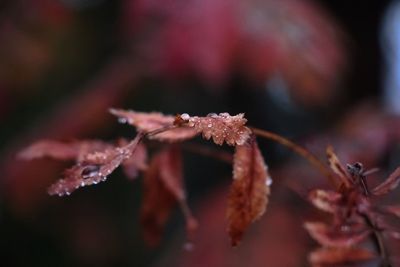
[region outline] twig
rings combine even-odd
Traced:
[[[332,174],[329,168],[314,155],[306,149],[298,145],[286,138],[277,134],[264,130],[258,128],[250,127],[255,135],[274,141],[290,149],[294,152],[307,160],[307,161],[318,169],[334,186],[338,186],[335,178]]]

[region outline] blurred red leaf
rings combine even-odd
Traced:
[[[351,263],[371,260],[377,257],[373,252],[368,250],[360,248],[346,247],[341,247],[339,248],[322,248],[314,251],[309,255],[309,259],[313,266],[330,265],[337,266],[338,264]]]
[[[366,229],[359,231],[360,230],[355,231],[350,227],[345,228],[335,227],[330,226],[324,223],[318,222],[306,222],[304,225],[305,229],[307,230],[314,240],[316,240],[320,245],[328,247],[347,247],[355,245],[366,239],[370,233],[370,231]]]
[[[397,187],[400,182],[400,167],[399,167],[382,183],[376,187],[372,190],[372,193],[379,196],[380,195],[386,194],[393,190]]]
[[[339,73],[343,71],[345,60],[341,34],[330,17],[314,3],[307,1],[285,0],[278,1],[268,0],[227,1],[223,0],[197,0],[186,2],[171,0],[166,4],[150,0],[128,1],[124,5],[126,33],[133,42],[134,47],[142,57],[151,71],[169,78],[174,78],[193,73],[203,80],[212,84],[219,84],[227,81],[230,74],[239,71],[252,80],[264,82],[266,78],[283,78],[288,85],[289,90],[295,98],[309,104],[328,101]],[[143,36],[138,42],[137,36]]]
[[[326,150],[326,152],[329,164],[331,168],[338,176],[345,187],[347,188],[351,187],[352,182],[350,177],[335,153],[333,148],[332,146],[328,146]]]
[[[231,238],[231,242],[232,246],[237,246],[240,242],[244,232],[250,224],[262,216],[265,212],[268,201],[268,196],[270,193],[270,187],[271,179],[261,153],[255,140],[256,139],[252,139],[249,144],[245,144],[240,146],[236,146],[233,164],[233,182],[231,186],[228,202],[227,216],[228,220],[228,232]]]
[[[47,157],[60,160],[73,160],[78,159],[89,153],[92,153],[98,151],[103,151],[113,147],[112,145],[102,141],[89,140],[85,141],[76,141],[68,143],[50,140],[43,140],[35,143],[26,148],[18,154],[18,157],[22,159],[29,160]]]
[[[342,196],[338,193],[334,191],[330,191],[326,190],[317,189],[312,191],[311,191],[308,196],[309,199],[314,206],[323,211],[329,212],[330,213],[334,213],[337,211],[339,202],[342,198]]]
[[[188,234],[189,238],[197,227],[197,222],[193,217],[186,203],[186,198],[182,183],[183,178],[183,174],[181,153],[178,147],[172,146],[167,149],[160,152],[151,159],[150,166],[145,174],[143,184],[144,188],[144,192],[141,211],[141,223],[143,227],[143,233],[145,241],[150,245],[154,246],[159,243],[162,235],[163,229],[169,217],[171,211],[176,204],[179,203],[186,220]]]

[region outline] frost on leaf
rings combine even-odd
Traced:
[[[186,220],[186,226],[189,238],[197,227],[197,222],[192,215],[186,203],[186,198],[182,183],[183,178],[183,174],[181,153],[178,147],[173,146],[153,156],[150,165],[145,175],[143,184],[144,188],[144,192],[141,211],[141,222],[144,232],[144,238],[147,243],[152,246],[157,245],[160,241],[163,231],[165,225],[173,208],[178,204],[181,208]]]
[[[135,127],[139,131],[146,133],[149,133],[162,128],[173,127],[176,118],[175,116],[167,115],[157,112],[150,112],[150,113],[130,111],[118,109],[110,109],[110,112],[114,115],[118,117],[119,121],[123,123],[127,123]],[[148,136],[149,139],[154,139],[159,141],[174,142],[186,140],[194,137],[198,134],[194,129],[184,126],[179,126],[181,127],[172,128],[166,131],[160,132],[160,133]]]
[[[399,185],[400,181],[400,167],[399,167],[381,184],[376,187],[372,190],[372,193],[375,195],[383,195],[388,193],[393,190]]]
[[[374,259],[377,256],[372,252],[363,248],[345,247],[338,248],[324,248],[318,249],[312,252],[309,256],[309,260],[313,266],[321,266],[326,265],[333,266],[337,266],[341,264],[357,263]]]
[[[74,160],[79,158],[88,153],[91,153],[97,151],[101,151],[113,147],[112,145],[102,141],[92,140],[87,140],[68,142],[68,143],[50,140],[43,140],[35,143],[31,145],[19,153],[18,157],[22,159],[29,160],[47,157],[60,160]]]
[[[370,233],[370,231],[366,229],[354,229],[357,227],[349,227],[351,226],[344,227],[340,227],[330,226],[324,223],[318,222],[305,222],[304,226],[314,240],[316,240],[320,245],[328,247],[349,247],[357,244],[366,239]]]
[[[227,216],[228,222],[228,232],[230,236],[232,246],[237,246],[240,242],[244,232],[250,224],[259,218],[265,212],[268,201],[268,197],[270,190],[271,179],[268,172],[263,157],[254,138],[247,144],[236,146],[233,164],[233,182],[231,186],[228,202]]]
[[[221,113],[217,115],[213,113],[205,117],[199,117],[195,116],[188,118],[188,122],[187,125],[194,128],[198,133],[202,133],[203,138],[208,139],[212,138],[215,144],[221,145],[225,142],[229,145],[233,146],[236,145],[244,145],[249,138],[252,131],[247,127],[245,125],[247,121],[244,117],[243,113],[233,116],[232,116],[227,113]]]
[[[49,187],[48,192],[51,195],[60,195],[58,196],[68,195],[78,188],[99,183],[106,180],[107,176],[113,172],[123,161],[129,159],[134,152],[143,134],[138,134],[135,139],[125,146],[121,147],[115,147],[107,148],[102,151],[97,151],[86,154],[81,154],[77,155],[77,164],[66,170],[64,174],[64,178],[59,180],[54,184]]]

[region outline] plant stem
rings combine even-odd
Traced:
[[[274,141],[290,149],[294,152],[307,160],[307,161],[318,169],[334,186],[337,186],[337,182],[335,178],[329,168],[314,155],[309,151],[301,146],[296,144],[288,139],[280,135],[264,130],[258,128],[250,127],[255,135]]]
[[[383,237],[381,234],[381,232],[376,226],[372,219],[366,214],[361,214],[364,219],[367,225],[373,229],[372,236],[373,234],[373,240],[375,245],[382,260],[381,267],[392,267],[389,260],[388,254],[386,248],[384,244]]]

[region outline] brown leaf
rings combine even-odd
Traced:
[[[324,248],[318,249],[309,254],[309,260],[313,266],[328,265],[334,265],[348,263],[361,262],[371,260],[377,257],[373,252],[368,250],[360,248],[348,247],[342,247],[338,248]]]
[[[304,225],[305,228],[309,233],[313,239],[323,246],[332,247],[347,247],[355,245],[359,243],[365,239],[371,232],[365,229],[361,231],[355,231],[349,226],[348,228],[342,227],[332,227],[320,222],[306,222]]]
[[[333,148],[332,146],[328,146],[326,150],[326,152],[329,164],[331,168],[339,177],[341,181],[345,186],[346,188],[350,188],[352,183],[352,181],[348,174],[346,170],[343,166],[335,153]]]
[[[113,146],[101,141],[91,140],[77,141],[66,143],[57,141],[47,140],[42,140],[33,144],[26,148],[18,154],[18,157],[22,159],[29,160],[47,157],[56,159],[61,160],[73,160],[78,158],[82,155],[89,153],[106,149]]]
[[[231,242],[232,246],[236,246],[240,243],[243,234],[249,225],[261,216],[265,212],[268,201],[268,197],[270,190],[271,179],[261,153],[255,140],[256,139],[252,139],[249,144],[236,146],[233,165],[233,182],[230,191],[228,202],[227,216],[228,220],[228,232],[231,238]]]
[[[140,132],[130,143],[123,147],[118,147],[108,148],[101,152],[96,151],[92,153],[80,155],[76,165],[66,170],[64,176],[65,178],[61,179],[49,187],[48,192],[51,195],[57,195],[61,196],[70,194],[75,190],[81,187],[98,183],[106,180],[107,176],[113,172],[122,162],[130,157],[136,148],[143,135]]]
[[[314,206],[323,211],[334,213],[337,211],[339,202],[342,198],[342,196],[338,193],[334,191],[333,191],[317,189],[311,191],[308,196],[309,199]]]
[[[398,167],[385,181],[373,189],[372,192],[375,195],[383,195],[388,193],[393,190],[399,185],[400,181],[400,167]]]
[[[173,126],[175,121],[175,116],[167,115],[157,112],[150,112],[150,113],[130,111],[118,109],[110,109],[111,113],[119,118],[119,121],[123,123],[127,123],[135,127],[139,131],[147,133],[170,126]],[[195,137],[198,133],[193,129],[182,125],[179,127],[175,128],[153,135],[149,136],[149,138],[161,141],[173,142],[185,140]]]
[[[182,160],[180,150],[176,147],[172,146],[153,157],[147,172],[145,174],[143,186],[144,186],[144,192],[141,213],[141,221],[144,231],[144,238],[147,243],[152,246],[157,245],[160,241],[163,229],[169,217],[171,211],[176,204],[179,203],[185,217],[187,226],[188,236],[191,236],[192,232],[197,228],[197,222],[193,217],[186,203],[186,198],[182,183],[183,175]]]
[[[146,146],[141,143],[139,143],[136,148],[136,149],[130,157],[125,160],[122,164],[123,170],[125,174],[128,178],[132,180],[138,177],[139,171],[143,171],[147,170],[148,166],[147,164],[148,156]],[[127,140],[122,139],[118,141],[120,146],[124,146],[128,144]]]
[[[198,133],[202,133],[203,138],[208,139],[213,138],[214,143],[221,145],[225,142],[229,145],[233,146],[236,145],[244,145],[249,138],[252,131],[247,127],[245,125],[247,121],[244,117],[243,113],[233,116],[232,116],[227,113],[221,113],[218,115],[213,113],[203,117],[199,117],[195,116],[187,119],[188,121],[187,125],[194,128]]]

